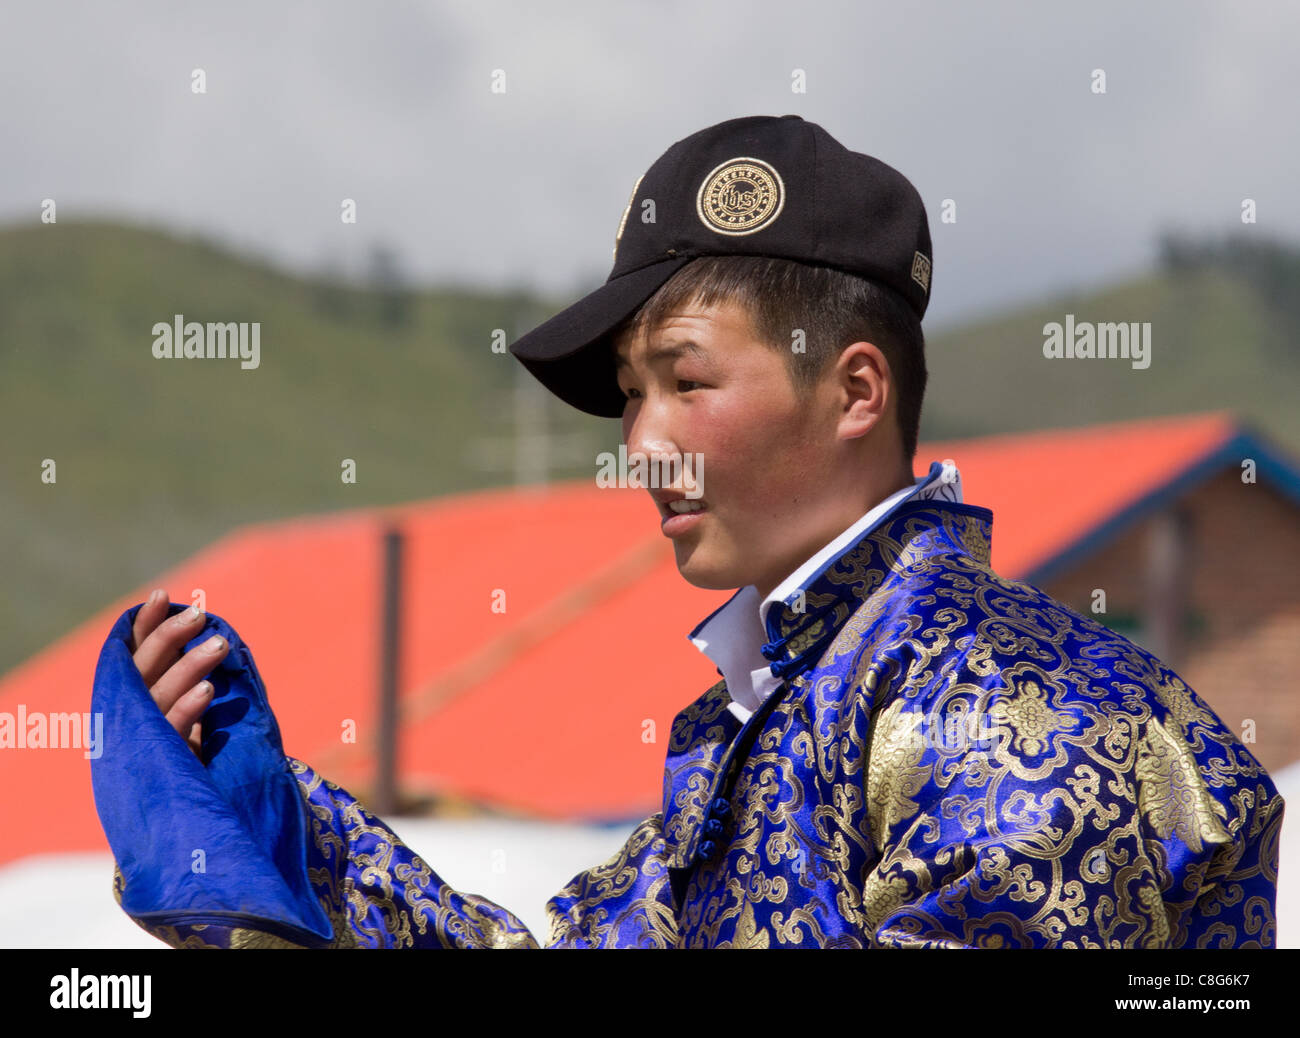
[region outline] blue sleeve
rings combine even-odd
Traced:
[[[134,663],[129,646],[137,605],[120,616],[101,652],[95,675],[91,709],[103,719],[102,753],[92,761],[92,784],[97,810],[116,861],[114,893],[124,912],[144,929],[173,947],[401,947],[468,948],[538,947],[536,939],[515,915],[483,898],[451,890],[433,870],[352,797],[284,753],[279,731],[250,651],[229,624],[212,614],[184,650],[217,633],[229,640],[230,652],[211,676],[215,695],[203,717],[202,759],[197,758],[158,710]],[[173,604],[169,616],[185,608]]]

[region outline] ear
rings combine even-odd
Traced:
[[[842,405],[840,417],[840,431],[847,439],[863,435],[882,421],[894,403],[894,383],[889,363],[882,350],[872,342],[860,341],[845,347],[834,366],[833,375]]]

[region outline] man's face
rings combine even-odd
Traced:
[[[673,541],[678,569],[687,581],[701,588],[724,589],[754,584],[763,596],[863,513],[865,507],[836,495],[849,460],[836,432],[843,400],[832,377],[824,378],[808,401],[798,399],[782,355],[754,339],[745,310],[728,303],[720,307],[686,309],[671,316],[658,328],[633,338],[625,332],[615,344],[620,388],[628,397],[621,423],[630,466],[635,455],[703,455],[704,463],[698,491],[686,479],[678,481],[676,490],[650,489],[659,507],[662,529]],[[677,516],[664,499],[682,496],[688,490],[703,509]]]

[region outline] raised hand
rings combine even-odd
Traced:
[[[138,612],[133,627],[131,646],[134,661],[155,702],[168,721],[187,742],[196,755],[200,754],[201,728],[199,720],[212,698],[213,685],[204,679],[224,658],[229,651],[229,643],[218,634],[183,654],[180,648],[202,628],[204,613],[195,606],[168,619],[169,597],[165,589],[156,589]]]

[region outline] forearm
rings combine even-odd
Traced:
[[[516,915],[484,898],[453,890],[381,820],[364,809],[349,793],[321,776],[304,763],[289,757],[290,768],[299,785],[309,816],[308,877],[324,910],[335,920],[336,941],[340,930],[351,934],[351,944],[359,947],[488,948],[537,948],[538,942]]]

